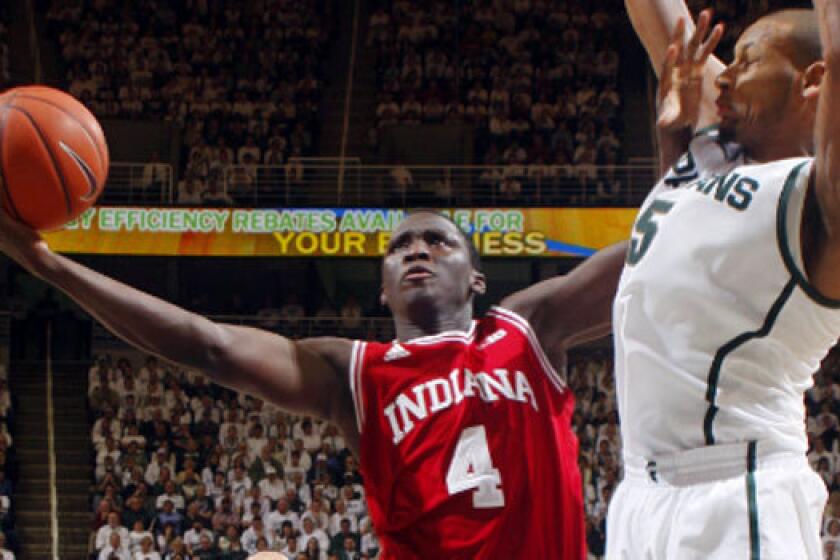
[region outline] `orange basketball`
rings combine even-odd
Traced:
[[[95,117],[78,101],[67,93],[41,85],[12,88],[0,96],[0,200],[4,208],[10,215],[38,230],[56,229],[77,217],[94,204],[105,184],[109,165],[108,149],[102,129]]]

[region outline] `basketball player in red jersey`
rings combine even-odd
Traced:
[[[371,517],[383,544],[382,558],[584,560],[585,554],[582,489],[577,464],[577,442],[570,425],[574,401],[563,375],[566,348],[609,332],[612,300],[624,258],[623,244],[600,252],[566,276],[547,280],[506,298],[483,319],[473,320],[473,297],[485,292],[485,282],[473,246],[450,220],[429,211],[409,215],[395,230],[382,266],[382,300],[393,313],[398,339],[388,344],[323,338],[294,341],[257,329],[215,323],[99,274],[49,250],[37,234],[0,214],[0,248],[32,273],[59,288],[121,338],[140,349],[206,373],[214,382],[264,398],[293,413],[316,415],[337,424],[360,459]]]

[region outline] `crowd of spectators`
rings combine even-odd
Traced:
[[[552,166],[570,166],[570,177],[582,183],[595,183],[595,165],[617,163],[621,158],[621,143],[618,136],[621,97],[617,89],[619,58],[615,25],[624,6],[617,0],[551,2],[544,0],[483,0],[455,4],[442,0],[418,3],[405,0],[381,0],[369,21],[368,44],[376,49],[380,98],[377,110],[377,131],[392,125],[412,125],[426,123],[468,124],[475,128],[477,163],[506,166],[509,170],[506,176],[484,178],[493,181],[498,194],[509,199],[520,199],[523,183]],[[605,192],[619,188],[619,184],[610,184]]]
[[[285,414],[268,403],[210,384],[202,374],[162,365],[150,357],[137,369],[129,359],[102,356],[89,371],[89,405],[93,421],[91,437],[95,449],[92,542],[91,558],[102,560],[240,560],[257,551],[277,550],[296,560],[310,560],[375,558],[380,548],[367,513],[362,482],[355,460],[335,426],[317,420]]]
[[[324,79],[322,67],[334,24],[330,0],[195,1],[171,3],[146,0],[124,3],[53,0],[46,15],[51,35],[58,38],[59,51],[66,67],[66,87],[99,117],[136,118],[171,121],[182,133],[184,169],[182,175],[198,195],[223,192],[223,167],[230,165],[284,164],[289,157],[311,155],[317,143],[319,101]],[[239,177],[231,197],[247,197],[254,177]]]
[[[814,470],[821,476],[829,491],[829,497],[822,528],[826,560],[840,560],[840,348],[835,347],[823,361],[820,369],[815,375],[813,387],[807,392],[805,402],[808,415],[807,426],[809,445],[808,460]]]

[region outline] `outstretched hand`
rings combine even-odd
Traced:
[[[657,100],[657,126],[661,131],[672,132],[695,128],[699,117],[702,99],[703,76],[706,63],[720,41],[724,31],[724,25],[720,23],[709,30],[712,17],[712,10],[708,9],[701,12],[697,22],[697,26],[689,41],[685,43],[686,19],[680,19],[676,27],[666,54],[664,65],[660,77]]]

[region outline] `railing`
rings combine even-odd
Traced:
[[[99,202],[109,204],[171,205],[174,200],[174,174],[172,166],[168,164],[156,163],[111,162],[107,183]]]
[[[385,341],[394,339],[393,319],[384,317],[370,318],[360,318],[352,321],[339,317],[326,317],[291,319],[285,319],[272,315],[259,316],[247,315],[211,315],[207,317],[218,322],[256,327],[274,332],[290,338],[305,338],[323,336],[336,336],[357,339]],[[92,347],[96,349],[111,348],[121,348],[128,346],[118,339],[98,322],[94,322],[92,337]]]
[[[222,189],[232,200],[234,205],[254,207],[302,207],[315,206],[338,207],[409,207],[432,206],[464,207],[473,206],[638,206],[656,180],[656,167],[647,162],[616,166],[534,165],[484,166],[441,166],[363,165],[351,158],[343,164],[313,160],[291,160],[285,165],[234,165],[222,169]],[[177,200],[173,169],[170,165],[126,162],[115,162],[111,164],[107,186],[99,202],[104,204],[171,205]]]
[[[653,165],[589,166],[519,165],[497,166],[423,166],[325,165],[292,160],[283,166],[243,165],[228,166],[224,170],[224,191],[238,205],[259,207],[268,206],[298,207],[313,206],[377,206],[400,207],[435,206],[637,206],[656,181],[656,171]],[[343,186],[338,190],[340,179]]]

